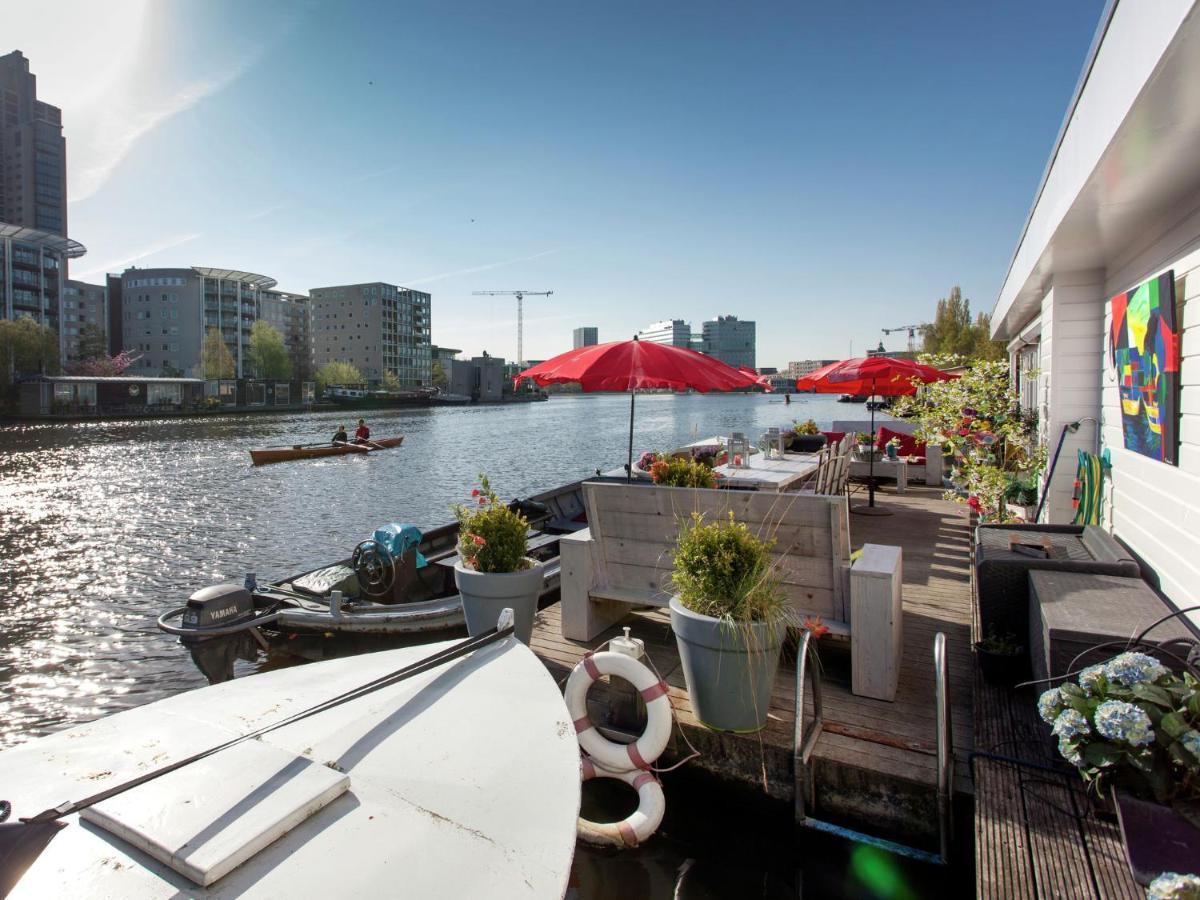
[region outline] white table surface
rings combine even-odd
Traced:
[[[764,459],[760,456],[751,457],[751,468],[737,468],[727,465],[718,466],[713,470],[727,483],[753,485],[760,489],[784,491],[815,471],[818,467],[817,454],[786,454],[782,459]]]

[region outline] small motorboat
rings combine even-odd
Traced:
[[[373,440],[365,444],[346,442],[314,444],[249,450],[254,466],[293,460],[375,452],[400,446],[405,438],[401,436]]]
[[[377,896],[521,898],[562,897],[568,888],[580,802],[580,753],[564,700],[547,668],[507,627],[467,641],[427,644],[284,668],[183,693],[0,751],[0,788],[14,815],[2,839],[13,854],[0,854],[0,888],[13,884],[10,898],[75,897],[234,897]]]
[[[158,628],[179,638],[201,670],[212,683],[231,679],[238,659],[254,660],[260,650],[283,650],[292,655],[307,655],[313,648],[292,639],[299,634],[320,638],[356,635],[396,636],[464,628],[465,620],[453,576],[459,525],[455,522],[423,533],[415,526],[395,523],[379,527],[370,538],[359,543],[347,559],[273,580],[263,580],[248,574],[244,583],[218,583],[195,592],[184,605],[161,614]],[[559,540],[563,534],[586,527],[580,482],[510,503],[530,521],[526,552],[546,564],[541,604],[553,602],[560,586]]]
[[[843,394],[838,397],[837,402],[842,403],[864,403],[868,398],[864,395],[848,394]]]

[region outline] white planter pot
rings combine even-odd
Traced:
[[[461,562],[455,565],[455,582],[460,593],[469,636],[476,636],[495,627],[501,611],[507,607],[513,610],[515,636],[526,645],[530,643],[534,618],[544,579],[544,563],[525,557],[531,568],[511,573],[483,573],[462,567]]]

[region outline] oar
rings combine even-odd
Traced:
[[[382,450],[391,449],[388,447],[369,440],[364,440],[364,444],[370,445],[372,447],[378,450]]]
[[[340,446],[349,448],[357,452],[369,453],[371,451],[364,446],[342,441],[333,442],[335,446]]]

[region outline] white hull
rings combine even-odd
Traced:
[[[263,743],[319,764],[329,764],[349,777],[349,790],[205,890],[100,828],[73,815],[10,895],[15,898],[228,896],[283,897],[561,897],[565,891],[574,849],[579,800],[579,753],[567,710],[553,679],[529,649],[511,637],[464,658],[263,736]],[[452,645],[437,643],[277,670],[193,691],[33,741],[0,754],[3,794],[14,803],[14,819],[89,795],[212,746],[215,732],[228,738],[260,728]],[[148,809],[166,811],[187,801],[158,788],[166,779],[139,787]]]

